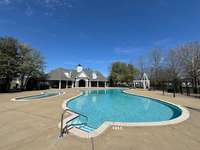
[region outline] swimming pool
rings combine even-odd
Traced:
[[[25,101],[34,100],[43,99],[54,96],[62,95],[65,93],[63,92],[50,90],[49,91],[43,92],[39,94],[27,96],[17,97],[11,100],[16,101]]]
[[[181,116],[183,112],[181,108],[172,104],[162,101],[135,95],[125,93],[119,89],[111,89],[107,90],[92,90],[84,91],[81,96],[72,99],[66,103],[66,107],[72,110],[84,115],[88,117],[87,125],[79,128],[87,132],[91,132],[97,129],[106,122],[115,123],[119,123],[123,124],[128,123],[157,123],[173,120]],[[75,123],[83,121],[79,118],[74,120]]]

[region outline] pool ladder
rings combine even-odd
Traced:
[[[72,129],[74,126],[87,125],[88,119],[88,117],[84,115],[74,111],[70,109],[65,109],[62,114],[61,117],[61,124],[60,133],[59,137],[62,138],[64,134],[68,134],[70,129]],[[64,116],[66,112],[71,112],[77,115],[77,116],[74,117],[68,120],[67,121],[64,126]],[[86,118],[86,121],[82,123],[78,123],[72,124],[73,123],[69,124],[69,123],[78,118],[80,117],[82,117]]]

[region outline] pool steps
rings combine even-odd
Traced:
[[[95,130],[95,129],[90,127],[86,125],[84,125],[79,128],[80,129],[89,133]]]
[[[84,115],[74,111],[70,109],[65,109],[62,114],[61,117],[61,121],[59,126],[60,128],[60,136],[58,137],[63,137],[64,134],[68,134],[69,132],[69,130],[73,129],[73,127],[77,128],[78,129],[88,133],[94,131],[95,129],[91,127],[90,128],[87,124],[88,120],[88,117]],[[67,118],[64,119],[64,116],[66,112],[70,113],[71,115]]]
[[[67,126],[73,126],[79,129],[89,133],[90,132],[94,131],[95,129],[87,125],[87,122],[81,122],[78,116],[77,118],[75,118],[67,124],[69,125]]]

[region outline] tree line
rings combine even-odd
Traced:
[[[133,64],[128,64],[121,62],[115,62],[111,64],[109,79],[111,85],[117,85],[117,83],[122,83],[131,84],[134,78],[138,78],[141,79],[144,73],[147,73],[150,79],[152,88],[161,90],[166,83],[170,83],[176,90],[180,90],[178,86],[182,86],[182,82],[185,81],[192,84],[191,85],[194,93],[197,93],[198,87],[198,83],[200,80],[200,42],[189,42],[168,50],[163,55],[163,50],[160,48],[153,48],[147,58],[142,57],[138,58],[138,64],[135,68]]]
[[[31,77],[39,77],[44,75],[44,59],[40,52],[40,51],[37,50],[31,47],[26,44],[21,42],[14,38],[10,37],[0,37],[0,90],[3,91],[7,91],[10,89],[11,83],[14,79],[18,78],[20,81],[20,87],[18,87],[22,90],[26,89],[27,83]]]
[[[165,83],[171,83],[173,87],[177,90],[182,90],[178,87],[182,87],[182,83],[186,81],[186,82],[190,83],[194,93],[197,93],[198,88],[198,84],[200,77],[200,43],[198,42],[190,42],[184,44],[168,50],[168,53],[164,55],[162,52],[162,49],[158,48],[151,50],[150,58],[148,64],[150,64],[151,65],[146,65],[146,67],[144,67],[145,64],[143,60],[140,60],[140,68],[145,68],[145,70],[149,74],[151,82],[151,84],[154,88],[159,89],[163,86],[166,86]],[[139,69],[140,71],[144,69]]]

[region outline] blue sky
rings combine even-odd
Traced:
[[[57,67],[73,68],[79,63],[85,66],[102,71],[107,76],[110,64],[113,61],[119,60],[127,62],[131,62],[137,65],[138,59],[143,56],[147,63],[148,61],[150,50],[155,47],[159,47],[163,49],[164,55],[170,47],[174,47],[185,42],[192,41],[200,41],[200,0],[0,0],[0,36],[13,36],[20,40],[41,51],[45,58],[46,62],[46,72]]]

